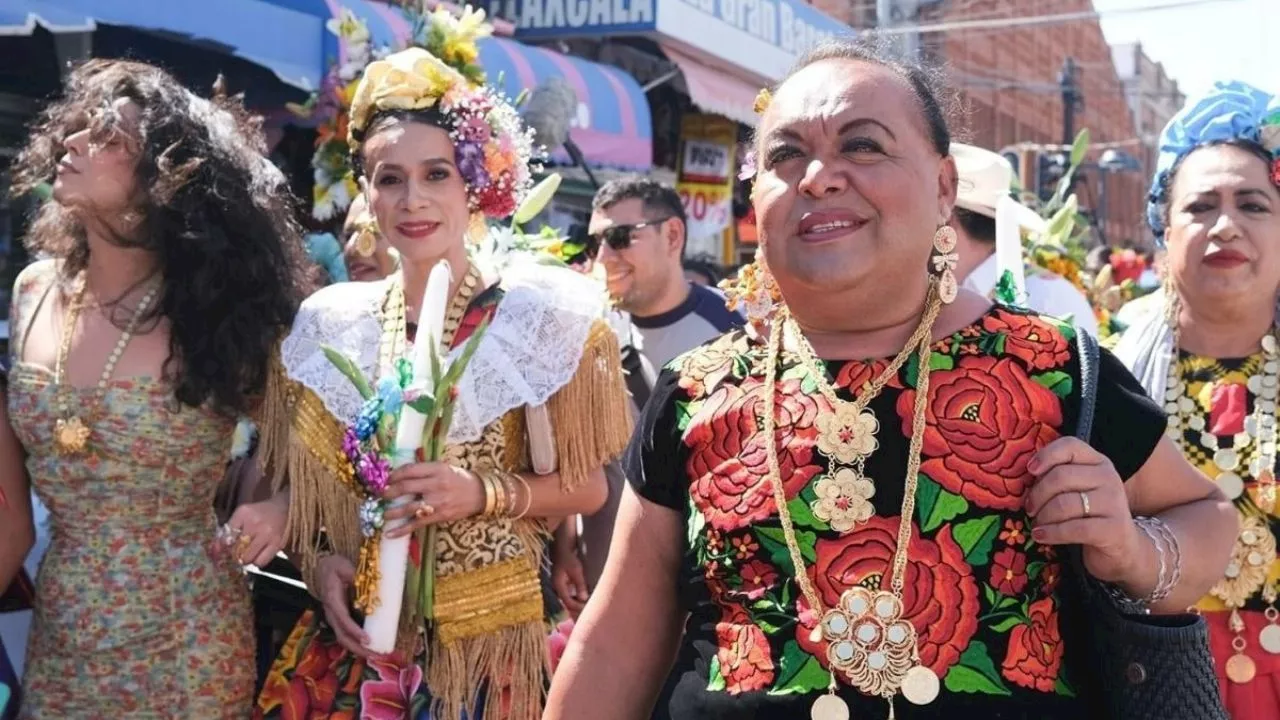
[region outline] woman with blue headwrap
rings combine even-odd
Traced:
[[[1193,101],[1170,121],[1161,138],[1160,155],[1149,198],[1148,221],[1167,254],[1161,312],[1150,312],[1129,328],[1115,351],[1168,413],[1168,430],[1191,462],[1201,468],[1236,505],[1241,522],[1230,562],[1223,577],[1196,606],[1209,622],[1211,644],[1226,706],[1235,720],[1275,718],[1280,702],[1280,566],[1276,551],[1280,515],[1277,511],[1277,397],[1280,384],[1280,349],[1277,342],[1277,298],[1280,294],[1280,98],[1239,82],[1218,83],[1205,97]]]

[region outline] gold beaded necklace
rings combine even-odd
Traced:
[[[897,545],[891,567],[890,590],[872,590],[857,585],[843,592],[837,607],[826,609],[808,576],[787,505],[776,441],[776,404],[778,359],[781,355],[783,323],[775,323],[770,333],[766,361],[767,384],[764,403],[764,429],[768,472],[789,555],[795,570],[795,580],[811,609],[821,618],[809,637],[815,644],[827,641],[827,660],[832,669],[828,693],[818,698],[811,709],[812,720],[848,720],[850,713],[847,703],[836,694],[836,670],[840,671],[849,683],[865,694],[883,697],[889,702],[889,720],[894,718],[893,698],[900,690],[909,701],[920,706],[934,701],[940,689],[939,677],[919,660],[916,629],[903,615],[903,590],[925,426],[930,365],[932,328],[942,306],[935,287],[931,286],[920,328],[912,337],[920,366]],[[912,342],[903,351],[909,356]]]
[[[92,433],[92,420],[72,412],[70,400],[71,388],[66,384],[65,369],[69,355],[71,344],[84,302],[87,283],[82,277],[67,312],[63,334],[55,364],[54,379],[59,417],[54,421],[53,440],[57,454],[70,457],[87,452],[89,439]],[[99,408],[105,399],[106,389],[117,364],[158,292],[160,285],[155,285],[143,296],[122,334],[108,357],[96,388],[94,406]]]
[[[391,368],[395,359],[403,356],[407,337],[406,303],[402,276],[397,274],[391,282],[383,304],[382,323],[384,333],[389,333],[391,342],[383,342],[379,364],[380,369]],[[475,263],[470,262],[457,293],[453,296],[447,309],[440,342],[446,350],[452,344],[460,325],[482,279],[480,272]]]

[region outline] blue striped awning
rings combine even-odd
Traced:
[[[336,36],[325,27],[346,8],[366,22],[374,47],[402,48],[413,34],[411,23],[399,8],[373,0],[191,0],[159,2],[152,0],[3,0],[0,4],[0,34],[31,34],[38,25],[52,32],[92,32],[99,22],[179,36],[193,43],[215,47],[270,69],[286,83],[307,91],[318,89],[333,63],[344,61]],[[500,80],[502,90],[513,99],[552,77],[563,77],[578,94],[579,108],[570,135],[592,164],[639,170],[652,166],[652,132],[648,102],[637,81],[621,70],[504,38],[490,38],[480,41],[480,61],[492,83]],[[569,159],[558,149],[552,160],[564,162]]]

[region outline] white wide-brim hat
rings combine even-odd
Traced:
[[[982,148],[962,143],[953,142],[950,146],[950,152],[955,161],[958,174],[958,190],[956,206],[992,218],[996,218],[996,207],[1000,198],[1009,196],[1014,176],[1013,167],[1002,155]],[[1018,225],[1035,233],[1042,233],[1048,224],[1037,212],[1017,202]]]

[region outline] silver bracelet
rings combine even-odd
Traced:
[[[1182,557],[1179,540],[1166,523],[1159,518],[1142,516],[1133,518],[1135,523],[1151,541],[1157,551],[1159,564],[1158,576],[1155,588],[1145,598],[1135,599],[1116,586],[1108,584],[1109,591],[1126,612],[1148,612],[1149,607],[1168,598],[1180,580],[1182,568]]]

